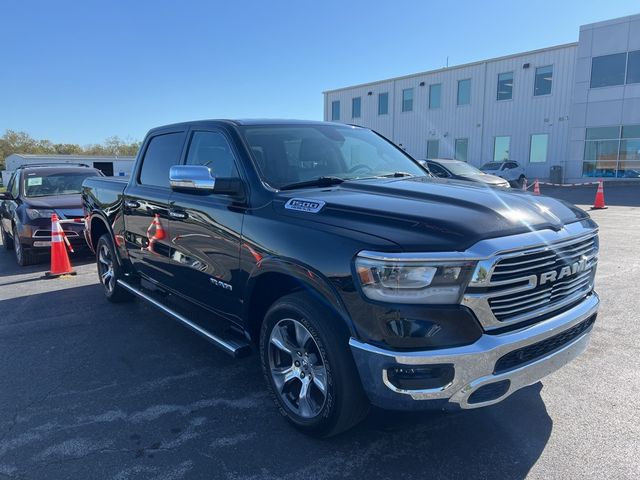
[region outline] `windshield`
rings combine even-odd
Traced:
[[[444,165],[455,175],[467,176],[481,174],[482,172],[475,167],[468,164],[464,162],[448,162]]]
[[[485,163],[481,168],[481,170],[499,170],[503,164],[504,163],[498,162],[488,162],[490,163]]]
[[[243,132],[263,179],[275,189],[323,177],[329,177],[346,180],[405,174],[412,176],[427,176],[427,172],[408,156],[381,137],[369,130],[355,127],[330,125],[269,125],[244,127]]]
[[[39,197],[55,195],[68,195],[81,193],[82,187],[82,183],[86,178],[97,175],[92,169],[85,172],[58,172],[49,174],[36,172],[30,173],[26,173],[24,177],[24,193],[26,197]]]

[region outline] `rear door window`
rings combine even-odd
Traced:
[[[171,166],[179,164],[185,136],[185,132],[175,132],[155,136],[150,140],[143,159],[139,177],[139,181],[142,185],[164,187],[169,188],[169,170]]]

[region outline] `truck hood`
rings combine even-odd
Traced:
[[[548,197],[533,195],[522,191],[495,189],[483,184],[461,181],[417,177],[405,179],[382,179],[351,181],[329,188],[318,188],[281,192],[274,202],[274,208],[284,215],[378,236],[396,244],[404,251],[462,251],[483,239],[522,233],[534,230],[548,229],[559,230],[566,224],[589,218],[587,213],[566,202]]]

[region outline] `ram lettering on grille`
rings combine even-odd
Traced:
[[[577,274],[586,270],[587,268],[587,259],[581,259],[581,261],[575,262],[571,265],[566,265],[562,267],[559,271],[554,270],[541,274],[539,280],[538,284],[542,285],[560,280],[565,277]]]
[[[497,320],[503,322],[520,321],[534,316],[543,311],[558,309],[577,298],[588,293],[593,287],[593,274],[597,259],[597,239],[592,236],[562,244],[532,251],[524,250],[503,258],[496,263],[491,273],[489,284],[493,286],[487,296],[491,311]]]

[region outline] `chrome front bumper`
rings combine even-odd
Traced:
[[[595,315],[598,309],[599,298],[594,292],[577,305],[553,317],[525,328],[498,335],[485,334],[472,345],[438,350],[414,352],[400,352],[390,351],[351,339],[350,344],[365,390],[373,404],[384,408],[397,409],[418,409],[438,407],[459,407],[464,409],[481,407],[497,403],[522,387],[533,384],[571,361],[587,348],[592,328],[588,329],[562,346],[535,360],[503,373],[494,373],[497,361],[508,353],[549,339],[566,331]],[[426,366],[450,363],[454,368],[453,380],[441,387],[421,390],[407,390],[399,389],[389,381],[388,371],[392,368]],[[468,398],[481,387],[502,381],[509,380],[508,389],[497,397],[487,401],[470,403]]]

